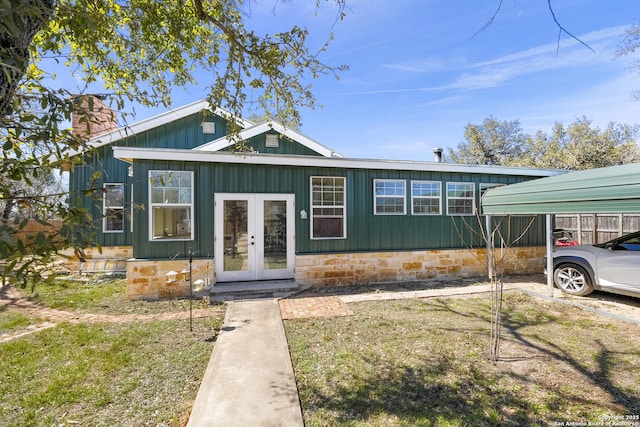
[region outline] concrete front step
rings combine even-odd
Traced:
[[[273,281],[262,281],[240,282],[215,284],[208,294],[211,302],[231,301],[238,300],[270,298],[282,298],[298,292],[303,289],[293,280],[277,280]]]

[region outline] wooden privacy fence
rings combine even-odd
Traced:
[[[555,215],[555,228],[561,228],[571,231],[575,240],[582,244],[591,244],[602,243],[623,235],[640,230],[640,214],[591,214],[569,215],[564,214],[562,215]]]
[[[59,219],[49,219],[50,226],[44,225],[34,220],[29,220],[24,228],[16,232],[16,239],[21,240],[26,244],[33,242],[37,234],[42,231],[46,234],[53,233],[60,228],[63,224],[63,220]]]

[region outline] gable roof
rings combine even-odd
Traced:
[[[622,213],[640,213],[640,163],[572,172],[562,175],[494,188],[487,191],[481,201],[483,214],[497,215],[520,214]]]
[[[264,122],[242,130],[239,134],[239,140],[247,140],[255,136],[266,133],[271,130],[273,130],[286,137],[312,150],[325,157],[343,157],[341,154],[294,130],[286,127],[277,122]],[[234,141],[227,137],[223,137],[218,139],[194,148],[193,151],[214,152],[222,150],[234,144]]]
[[[209,102],[205,100],[201,100],[170,110],[149,118],[125,126],[95,137],[90,139],[88,143],[89,145],[97,148],[117,141],[133,135],[138,134],[162,125],[191,115],[203,111],[211,111]],[[228,120],[234,116],[227,110],[217,107],[212,113]],[[254,125],[254,122],[241,118],[234,118],[243,129]]]

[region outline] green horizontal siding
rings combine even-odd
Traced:
[[[443,215],[410,215],[410,180],[442,181],[443,212],[446,212],[446,182],[472,182],[476,184],[476,207],[479,202],[479,183],[509,184],[517,182],[528,178],[492,175],[411,171],[391,171],[288,166],[198,163],[163,161],[136,161],[134,168],[134,196],[140,207],[134,211],[134,256],[138,258],[165,258],[190,249],[199,251],[204,255],[213,255],[214,220],[214,194],[219,192],[232,193],[282,193],[295,194],[296,208],[296,253],[358,252],[396,250],[418,250],[475,246],[483,246],[482,240],[477,235],[478,221],[475,216],[458,217]],[[194,187],[195,199],[193,224],[195,228],[195,240],[186,242],[149,241],[148,230],[148,170],[189,170],[194,172]],[[311,176],[344,176],[347,181],[347,239],[310,240],[311,219],[310,193],[310,180]],[[374,215],[373,210],[373,179],[406,179],[407,197],[407,215]],[[532,230],[519,244],[524,245],[544,245],[544,222],[538,219]],[[511,235],[515,238],[530,219],[515,217],[511,223]],[[309,213],[308,219],[302,220],[298,212],[303,209]]]

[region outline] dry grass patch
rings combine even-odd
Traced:
[[[518,292],[507,294],[504,311],[504,335],[500,363],[488,362],[489,335],[489,308],[485,298],[470,298],[388,301],[350,304],[356,316],[340,318],[291,320],[285,323],[305,419],[306,426],[357,425],[391,425],[456,426],[549,425],[555,422],[600,422],[612,416],[640,414],[640,350],[637,345],[638,325],[609,320],[573,307],[534,298]]]
[[[28,289],[22,290],[23,294],[32,301],[55,309],[114,315],[123,314],[147,314],[185,311],[189,309],[189,299],[177,299],[157,301],[131,301],[126,298],[126,279],[122,278],[113,279],[97,277],[93,280],[85,281],[71,281],[59,280],[53,283],[46,283],[38,284],[31,293]],[[207,300],[192,300],[192,308],[206,308],[210,306]]]

